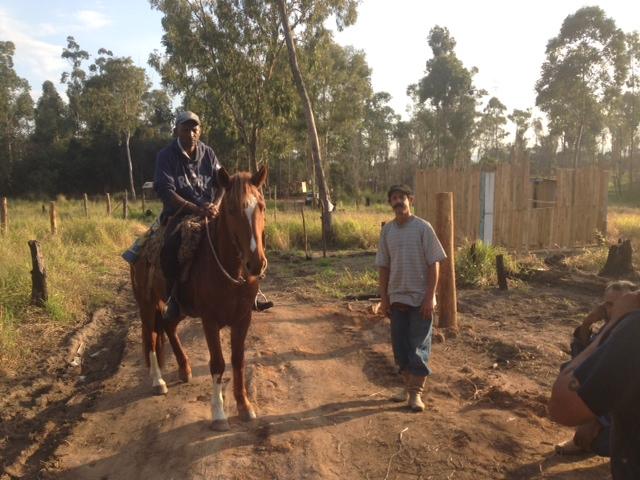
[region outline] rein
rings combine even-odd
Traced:
[[[238,279],[233,278],[227,271],[222,264],[219,259],[212,241],[210,230],[208,224],[208,217],[205,217],[205,227],[207,235],[208,242],[213,255],[216,262],[219,268],[226,278],[234,284],[237,285],[242,285],[246,283],[246,279],[242,277]],[[215,226],[215,220],[213,224]]]

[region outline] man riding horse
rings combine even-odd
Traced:
[[[164,204],[160,219],[162,224],[166,224],[164,245],[161,254],[161,267],[166,280],[168,301],[162,318],[166,323],[175,322],[180,318],[179,285],[178,279],[180,267],[178,261],[178,250],[181,242],[180,229],[176,228],[186,215],[199,215],[203,217],[215,218],[219,210],[219,201],[223,191],[218,184],[217,174],[221,166],[212,148],[200,141],[201,125],[199,117],[193,112],[188,111],[178,114],[174,131],[175,139],[165,148],[158,153],[153,187]]]

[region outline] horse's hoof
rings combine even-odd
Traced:
[[[160,383],[160,384],[153,386],[153,391],[154,395],[165,395],[168,393],[168,389],[166,383]]]
[[[192,374],[191,370],[187,371],[180,370],[179,373],[179,378],[181,382],[185,383],[189,383],[192,379]]]
[[[249,422],[255,420],[257,417],[255,412],[252,408],[247,410],[240,410],[239,412],[239,416],[241,420],[245,422]]]
[[[211,425],[212,430],[217,431],[229,431],[230,429],[229,423],[228,420],[224,419],[222,420],[214,420]]]

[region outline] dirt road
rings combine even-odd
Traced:
[[[590,304],[593,296],[552,286],[540,286],[501,293],[490,291],[460,291],[462,334],[457,338],[435,345],[432,363],[434,374],[430,377],[425,397],[427,412],[415,415],[387,400],[398,385],[388,344],[388,320],[368,314],[366,303],[304,303],[282,290],[270,292],[277,306],[266,313],[255,314],[248,342],[248,372],[250,394],[257,408],[259,419],[249,424],[238,421],[230,389],[226,406],[232,428],[228,433],[210,430],[211,413],[209,404],[212,387],[208,369],[208,354],[198,320],[187,320],[181,325],[182,337],[194,366],[194,380],[188,384],[178,383],[176,362],[171,354],[165,376],[170,390],[166,397],[153,397],[141,354],[136,316],[130,311],[124,353],[115,373],[95,386],[96,402],[86,403],[74,396],[75,404],[86,405],[77,422],[72,424],[37,476],[58,479],[416,479],[518,479],[522,478],[595,479],[607,478],[608,467],[605,459],[582,457],[568,460],[553,454],[553,444],[570,436],[570,430],[557,428],[546,417],[546,398],[559,363],[567,358],[562,349],[574,324],[565,318],[579,317]],[[7,478],[34,478],[18,470]]]

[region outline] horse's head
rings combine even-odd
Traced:
[[[240,252],[243,267],[250,276],[264,277],[267,265],[264,242],[265,214],[265,203],[261,188],[267,177],[267,166],[263,166],[253,175],[247,172],[240,172],[230,177],[224,169],[219,170],[218,175],[220,184],[226,191],[221,207],[221,215],[224,225]]]

